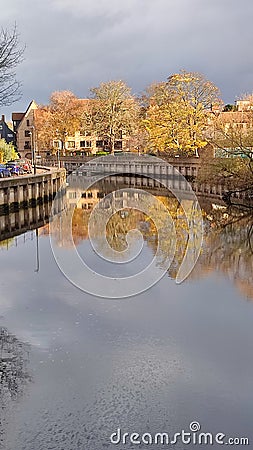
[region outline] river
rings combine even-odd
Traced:
[[[124,207],[114,214],[106,229],[108,241],[115,252],[126,249],[126,233],[133,228],[139,228],[139,234],[135,234],[131,242],[134,252],[142,239],[141,253],[131,262],[118,264],[101,259],[97,261],[88,239],[88,223],[93,209],[103,195],[99,187],[83,193],[72,220],[72,238],[68,235],[69,215],[74,210],[68,207],[76,198],[71,189],[67,193],[67,206],[57,216],[51,231],[46,219],[36,229],[36,219],[26,232],[15,220],[11,236],[6,239],[7,234],[2,232],[0,251],[1,283],[0,320],[0,415],[0,447],[6,450],[97,450],[117,448],[166,448],[166,445],[144,442],[157,433],[173,434],[182,430],[189,432],[191,422],[198,422],[203,432],[224,433],[225,439],[247,437],[252,443],[253,389],[253,359],[252,354],[253,332],[252,218],[247,215],[240,217],[221,206],[203,201],[204,240],[197,263],[186,279],[180,284],[175,281],[185,247],[185,222],[177,211],[176,234],[178,241],[170,268],[165,267],[165,261],[173,240],[163,234],[159,263],[156,269],[158,280],[139,292],[136,284],[136,295],[110,298],[105,284],[104,296],[94,287],[94,293],[84,292],[89,283],[84,274],[78,289],[70,278],[76,257],[74,243],[81,258],[86,259],[92,270],[113,278],[132,276],[152,261],[157,243],[154,228],[156,204],[150,206],[152,221],[144,213]],[[119,433],[138,433],[143,440],[136,446],[127,435],[118,447],[111,440],[117,441]],[[152,193],[173,214],[175,202],[172,198]],[[179,439],[174,448],[182,449],[199,447],[193,443],[183,444]],[[58,258],[64,258],[66,262],[65,276]],[[102,245],[98,229],[95,239],[98,247]],[[210,448],[220,448],[215,442]]]

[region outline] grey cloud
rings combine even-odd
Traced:
[[[116,0],[47,0],[43,1],[13,0],[5,5],[4,13],[1,17],[2,25],[9,26],[16,20],[18,25],[22,41],[27,44],[26,59],[18,69],[18,77],[23,80],[23,98],[19,103],[4,111],[23,110],[32,97],[40,103],[46,103],[50,94],[53,90],[69,89],[81,97],[88,96],[89,88],[109,79],[122,78],[132,86],[134,92],[140,92],[146,85],[155,80],[163,80],[172,73],[184,68],[202,72],[219,86],[224,100],[233,102],[234,98],[244,92],[253,90],[253,63],[251,56],[253,33],[251,25],[253,5],[251,0],[233,0],[130,0],[123,2]]]

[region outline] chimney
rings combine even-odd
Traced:
[[[4,123],[5,121],[5,115],[2,115],[2,119],[1,119]]]

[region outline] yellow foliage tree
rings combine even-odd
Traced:
[[[6,162],[10,160],[14,159],[18,157],[17,153],[13,145],[11,144],[5,143],[7,142],[3,139],[0,139],[0,163]]]
[[[89,110],[83,117],[83,125],[85,128],[95,132],[98,137],[106,143],[106,146],[113,154],[117,144],[117,141],[121,139],[123,135],[130,137],[136,132],[136,127],[139,117],[139,109],[138,104],[129,87],[122,80],[102,83],[97,87],[91,89],[91,100]]]
[[[172,155],[185,155],[190,156],[194,154],[198,155],[197,150],[205,146],[207,142],[205,139],[205,131],[207,123],[207,110],[211,108],[214,103],[220,102],[219,97],[219,90],[214,84],[207,80],[200,74],[192,72],[181,71],[179,74],[175,74],[169,77],[167,82],[160,83],[151,85],[147,90],[146,102],[148,101],[146,117],[144,123],[149,134],[151,150],[165,152]]]

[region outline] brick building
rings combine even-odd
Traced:
[[[19,153],[22,158],[26,157],[31,159],[32,155],[32,150],[35,150],[36,154],[42,156],[60,151],[61,153],[65,152],[72,155],[87,154],[91,153],[94,154],[102,150],[107,150],[108,146],[106,141],[101,139],[94,133],[83,130],[78,130],[71,136],[66,134],[65,141],[64,143],[58,138],[57,133],[50,143],[49,148],[43,148],[37,143],[36,120],[43,120],[43,111],[39,110],[38,106],[33,99],[24,113],[17,113],[15,112],[12,114],[13,128],[16,133],[16,145]],[[120,132],[118,138],[115,143],[115,150],[129,150],[129,146],[130,140]],[[90,101],[87,99],[83,99],[84,104]]]

